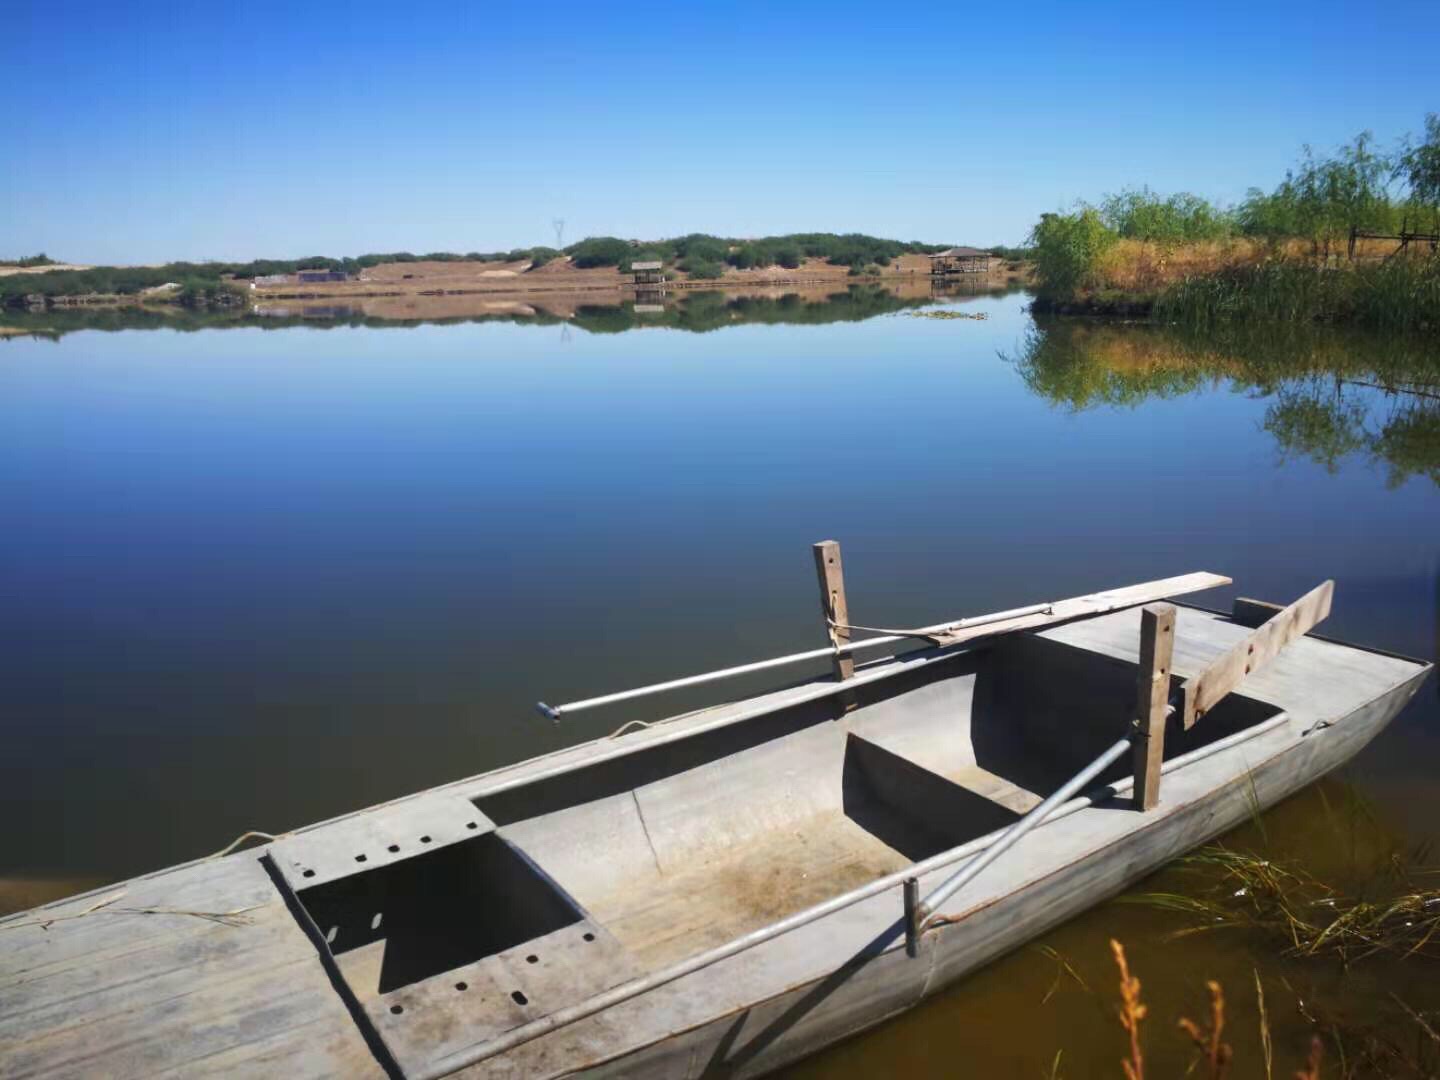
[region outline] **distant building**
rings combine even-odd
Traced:
[[[929,255],[932,275],[979,273],[988,273],[991,255],[988,251],[961,246],[951,248]]]
[[[663,261],[637,261],[631,263],[631,270],[634,276],[634,284],[638,286],[645,285],[662,285],[665,281],[665,276],[663,272]]]
[[[303,269],[296,272],[296,281],[303,284],[308,283],[325,283],[350,281],[350,275],[345,272],[321,269]]]

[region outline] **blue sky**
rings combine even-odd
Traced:
[[[89,263],[501,248],[553,242],[552,218],[565,218],[565,241],[601,234],[652,237],[698,230],[736,236],[819,229],[982,244],[1019,242],[1039,212],[1131,184],[1190,191],[1227,201],[1279,179],[1304,142],[1327,148],[1370,128],[1385,146],[1440,108],[1440,76],[1412,32],[1433,21],[1434,6],[1418,3],[1078,4],[464,4],[94,4],[8,0],[0,43],[8,110],[0,154],[0,257],[38,252]]]

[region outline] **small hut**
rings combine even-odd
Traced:
[[[931,274],[938,276],[957,274],[971,274],[988,273],[991,254],[983,250],[961,246],[928,255],[931,262]]]
[[[350,280],[350,274],[338,271],[320,268],[318,269],[299,269],[296,274],[296,281],[303,284],[308,283],[321,283],[344,282]]]
[[[663,285],[665,281],[665,276],[663,272],[663,261],[636,261],[631,264],[631,270],[634,276],[634,285],[639,286],[650,286]]]

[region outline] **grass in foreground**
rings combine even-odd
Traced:
[[[1289,1075],[1298,1080],[1321,1080],[1328,1044],[1334,1064],[1330,1075],[1341,1080],[1362,1077],[1434,1077],[1440,1067],[1440,1034],[1432,1021],[1397,998],[1393,999],[1413,1025],[1414,1042],[1407,1042],[1368,1028],[1355,1026],[1296,997],[1300,1014],[1313,1028],[1307,1056]],[[1235,1066],[1237,1075],[1262,1076],[1270,1080],[1276,1075],[1270,1019],[1258,969],[1255,974],[1256,1010],[1261,1060],[1237,1063],[1232,1045],[1226,1041],[1227,1001],[1221,983],[1208,979],[1209,1014],[1201,1022],[1182,1015],[1175,1023],[1179,1033],[1193,1045],[1193,1055],[1184,1076],[1200,1076],[1212,1080],[1224,1080]],[[1141,1026],[1150,1013],[1142,998],[1142,981],[1130,970],[1123,945],[1112,938],[1110,945],[1120,975],[1117,1019],[1127,1039],[1120,1067],[1125,1080],[1145,1080],[1147,1067]],[[1051,1080],[1059,1080],[1063,1053],[1057,1054],[1050,1072]]]
[[[1191,915],[1195,924],[1179,935],[1234,929],[1257,930],[1278,940],[1285,955],[1297,957],[1327,956],[1349,966],[1381,953],[1396,958],[1422,957],[1440,961],[1440,878],[1434,870],[1414,868],[1397,856],[1372,879],[1370,895],[1352,895],[1317,879],[1299,867],[1288,867],[1251,853],[1211,845],[1179,862],[1211,880],[1209,886],[1193,893],[1146,893],[1128,900]]]

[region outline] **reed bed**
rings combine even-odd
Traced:
[[[1399,958],[1422,957],[1440,960],[1440,879],[1433,870],[1411,868],[1397,856],[1372,882],[1374,895],[1353,895],[1320,881],[1299,867],[1288,867],[1254,854],[1212,845],[1180,861],[1181,865],[1210,879],[1210,884],[1192,893],[1146,893],[1129,901],[1175,911],[1193,917],[1193,926],[1178,931],[1176,936],[1230,929],[1258,931],[1279,940],[1283,954],[1294,957],[1326,956],[1348,966],[1380,954]]]
[[[1206,326],[1231,320],[1255,320],[1297,322],[1346,322],[1399,332],[1440,332],[1440,256],[1427,254],[1352,265],[1342,268],[1284,258],[1251,265],[1233,265],[1211,272],[1192,275],[1160,291],[1155,300],[1153,314],[1159,318],[1192,326]]]

